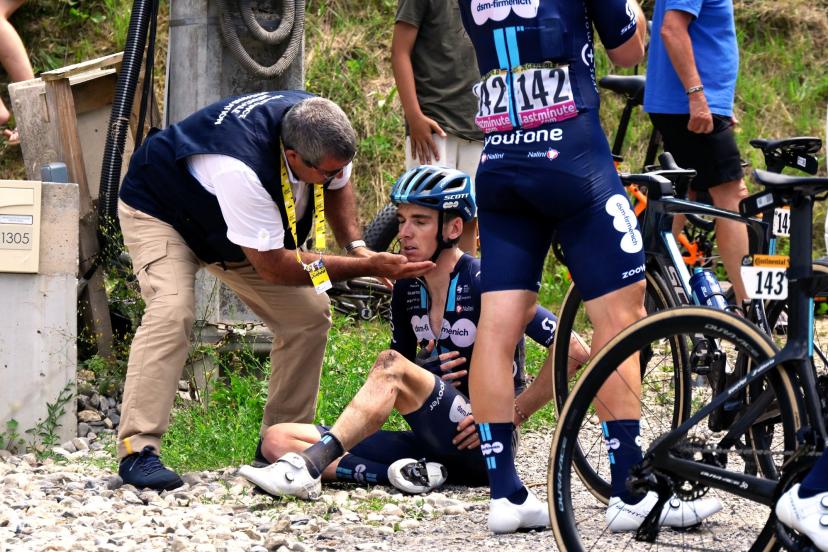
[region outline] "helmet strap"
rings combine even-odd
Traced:
[[[430,260],[436,263],[439,256],[444,250],[455,246],[459,239],[446,240],[443,235],[445,218],[444,215],[444,211],[438,209],[438,218],[436,242],[437,246],[435,251]]]

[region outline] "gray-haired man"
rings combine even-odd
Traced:
[[[140,488],[168,489],[182,485],[180,478],[159,461],[160,439],[166,430],[178,380],[187,355],[190,331],[194,320],[194,279],[202,266],[230,287],[265,322],[274,335],[271,357],[272,372],[261,430],[280,422],[312,422],[330,317],[328,298],[323,292],[329,281],[361,276],[380,276],[394,279],[420,275],[434,266],[431,262],[409,263],[404,256],[370,252],[364,247],[356,220],[355,200],[350,178],[357,139],[345,113],[331,101],[298,91],[272,91],[227,98],[207,107],[163,131],[152,133],[133,155],[120,194],[119,219],[147,308],[131,347],[118,440],[119,472],[125,482]],[[299,252],[315,223],[317,231],[325,226],[325,214],[338,243],[347,249],[350,258]]]

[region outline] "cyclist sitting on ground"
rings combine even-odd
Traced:
[[[320,479],[391,485],[410,493],[424,492],[443,484],[447,476],[452,483],[482,485],[486,483],[486,466],[469,406],[467,363],[471,356],[480,309],[480,262],[457,247],[465,223],[475,215],[476,206],[468,174],[455,170],[422,165],[406,172],[395,184],[390,198],[398,205],[400,252],[409,259],[432,259],[437,266],[423,278],[399,280],[395,283],[392,301],[392,350],[380,354],[366,381],[331,429],[310,424],[277,424],[265,433],[261,449],[267,460],[276,462],[264,468],[241,467],[241,474],[271,494],[313,498],[320,494]],[[539,306],[525,333],[544,346],[550,346],[556,325],[556,317]],[[513,381],[516,394],[524,390],[524,344],[521,340],[513,355]],[[412,431],[378,431],[392,411],[396,407],[411,427]],[[537,382],[523,393],[528,397],[551,387],[551,355],[546,361]],[[587,353],[576,342],[570,345],[581,357],[572,361],[573,368],[586,359]],[[414,460],[425,457],[431,462]]]

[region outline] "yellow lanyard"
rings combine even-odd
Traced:
[[[288,221],[296,249],[295,249],[297,260],[303,265],[299,252],[296,211],[295,202],[287,171],[287,161],[282,150],[281,184],[285,208]],[[315,248],[321,250],[326,247],[326,230],[324,200],[324,190],[322,184],[314,184],[314,215],[315,237],[314,244]]]
[[[299,251],[299,246],[295,202],[287,171],[287,161],[282,148],[280,148],[282,153],[281,168],[281,179],[282,191],[286,214],[295,246],[295,252],[297,260],[310,275],[313,284],[317,293],[322,293],[331,288],[332,286],[321,256],[318,260],[310,264],[306,264],[302,261]],[[324,190],[322,184],[314,184],[314,214],[315,236],[315,247],[320,250],[325,248],[326,237],[324,207]]]

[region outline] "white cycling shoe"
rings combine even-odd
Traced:
[[[780,497],[775,508],[776,517],[785,525],[808,537],[817,548],[822,551],[828,551],[828,493],[821,493],[809,498],[799,498],[798,493],[800,485],[796,484]]]
[[[318,500],[321,495],[321,477],[314,478],[310,475],[304,458],[297,453],[291,452],[281,457],[274,463],[262,468],[257,468],[247,465],[242,466],[238,473],[268,493],[275,496],[292,496],[307,500]]]
[[[511,533],[521,530],[549,528],[550,524],[550,518],[547,504],[541,501],[530,491],[523,504],[514,504],[506,498],[491,499],[488,520],[488,527],[494,534]]]
[[[443,465],[435,462],[418,461],[411,458],[405,458],[396,461],[389,466],[387,470],[388,479],[394,487],[406,493],[413,494],[421,494],[441,487],[447,479],[447,471]]]
[[[690,501],[684,501],[674,496],[672,496],[663,507],[659,522],[661,526],[680,528],[692,527],[699,524],[705,519],[721,510],[722,506],[719,500],[715,498],[706,498]],[[606,520],[608,528],[614,532],[633,531],[639,528],[658,500],[658,494],[651,490],[641,501],[635,504],[627,504],[619,497],[611,497],[606,512]]]

